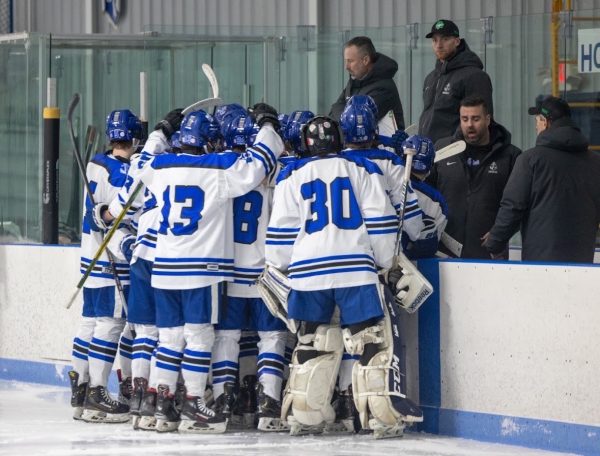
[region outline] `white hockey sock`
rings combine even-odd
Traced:
[[[284,366],[286,362],[284,355],[287,338],[287,331],[258,331],[259,337],[258,348],[259,352],[258,359],[258,381],[262,384],[264,393],[277,400],[280,401]]]
[[[125,325],[119,341],[119,350],[118,352],[119,366],[123,380],[127,378],[131,378],[132,374],[132,355],[133,337],[133,333],[129,325]]]
[[[186,323],[184,327],[184,335],[186,344],[181,365],[182,373],[188,396],[203,396],[205,391],[210,366],[211,354],[215,338],[214,328],[212,324],[192,324]]]
[[[89,381],[89,374],[88,353],[89,345],[93,336],[94,329],[96,322],[95,318],[83,317],[74,340],[73,345],[72,357],[73,369],[79,376],[78,385]]]
[[[123,319],[119,319],[108,317],[100,317],[96,319],[96,324],[94,330],[94,335],[90,343],[88,353],[90,382],[90,386],[107,386],[108,378],[118,350],[118,341],[125,323]]]
[[[338,374],[338,387],[340,391],[347,391],[352,383],[352,372],[354,364],[360,359],[360,355],[351,355],[345,351],[344,351]]]
[[[236,382],[239,368],[238,359],[240,350],[239,345],[241,330],[215,330],[215,340],[212,355],[212,369],[213,395],[215,399],[224,393],[224,384],[227,382]]]
[[[159,328],[159,344],[156,353],[156,365],[155,385],[168,385],[170,392],[174,393],[176,389],[176,385],[179,374],[181,362],[183,357],[183,350],[185,346],[184,333],[184,326],[167,328]]]
[[[152,325],[148,325],[136,324],[135,327],[136,336],[133,342],[132,361],[132,377],[149,379],[150,375],[152,359],[152,355],[157,346],[158,338],[158,330],[156,326]]]
[[[239,378],[243,379],[247,376],[257,376],[257,359],[258,351],[257,344],[259,340],[258,334],[254,331],[243,331],[239,343],[240,348],[239,353]]]

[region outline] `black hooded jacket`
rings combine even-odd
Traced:
[[[345,107],[347,99],[356,94],[362,94],[371,96],[374,100],[378,108],[378,121],[386,115],[391,109],[394,113],[396,123],[399,129],[405,129],[402,105],[396,85],[393,78],[398,69],[397,61],[377,52],[372,70],[364,77],[359,80],[350,78],[345,88],[331,108],[329,116],[338,122]]]
[[[501,125],[492,121],[489,126],[491,150],[479,160],[480,164],[475,171],[467,165],[470,155],[471,145],[460,154],[435,163],[427,182],[437,188],[447,201],[448,209],[448,222],[445,232],[463,245],[461,257],[489,259],[490,255],[482,245],[481,237],[493,226],[500,204],[504,188],[508,180],[518,155],[522,153],[520,149],[511,144],[511,134]],[[459,127],[454,136],[442,139],[435,144],[436,151],[464,137]]]
[[[522,259],[528,261],[593,262],[596,235],[600,221],[600,154],[588,150],[588,141],[569,118],[561,118],[552,123],[549,128],[538,135],[535,147],[524,152],[517,160],[515,167],[504,192],[500,209],[486,245],[490,252],[494,253],[502,249],[511,237],[521,226],[522,242]]]
[[[470,95],[478,95],[485,99],[489,113],[493,115],[492,86],[490,78],[483,70],[483,65],[479,57],[470,50],[463,38],[457,49],[457,53],[448,61],[436,61],[435,69],[425,77],[423,89],[424,108],[419,120],[419,134],[430,138],[434,143],[444,137],[452,136],[459,125],[459,109],[461,100]]]

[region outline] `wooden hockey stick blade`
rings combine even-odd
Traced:
[[[203,63],[202,66],[202,70],[209,81],[210,85],[211,85],[212,95],[213,98],[219,98],[219,87],[217,79],[215,74],[213,70],[209,64]]]
[[[182,112],[184,116],[194,111],[203,110],[207,112],[210,109],[219,106],[223,104],[222,99],[215,97],[213,98],[209,98],[201,100],[185,108]]]
[[[449,158],[462,152],[466,149],[466,144],[464,140],[459,140],[437,151],[436,152],[434,160],[434,163]]]
[[[418,125],[416,124],[412,124],[407,127],[404,130],[407,135],[410,136],[414,135],[418,133]]]

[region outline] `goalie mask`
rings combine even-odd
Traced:
[[[416,153],[413,158],[412,163],[412,170],[417,173],[424,174],[428,173],[433,165],[435,156],[435,152],[433,142],[427,137],[417,135],[413,135],[406,139],[402,144],[402,149],[414,149]]]
[[[192,112],[185,116],[181,124],[180,131],[180,142],[182,146],[189,146],[201,148],[205,147],[212,141],[216,134],[215,129],[215,125],[212,121],[212,116],[201,110]]]
[[[107,116],[106,123],[106,133],[110,141],[132,141],[135,139],[143,139],[143,131],[141,122],[136,115],[127,109],[123,109],[113,111]]]
[[[349,99],[343,112],[340,118],[340,123],[344,136],[345,142],[355,144],[371,142],[374,140],[378,132],[376,116],[373,111],[374,102],[371,97],[364,95],[355,95]]]
[[[283,138],[291,147],[295,153],[300,154],[303,152],[302,148],[301,131],[302,127],[315,115],[310,111],[298,111],[291,112],[286,126],[282,128]]]
[[[301,128],[301,143],[305,150],[301,152],[301,156],[316,156],[331,153],[339,153],[342,149],[342,133],[340,129],[339,124],[329,117],[316,116]]]

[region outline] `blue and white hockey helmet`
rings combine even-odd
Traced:
[[[235,147],[247,146],[252,144],[253,136],[255,136],[254,123],[248,114],[235,113],[226,116],[221,123],[221,132],[225,145],[228,149]]]
[[[131,141],[134,139],[142,139],[143,131],[141,122],[136,115],[126,108],[112,111],[107,117],[106,122],[106,133],[110,141]]]
[[[280,113],[278,116],[278,120],[280,124],[280,131],[285,131],[286,126],[289,120],[289,116],[288,115],[284,113]]]
[[[346,103],[346,107],[351,104],[356,105],[366,105],[372,111],[375,118],[377,119],[378,115],[378,108],[374,100],[371,96],[363,94],[358,94],[349,98]]]
[[[299,154],[302,156],[314,156],[332,153],[337,153],[341,151],[342,147],[342,133],[338,123],[329,117],[321,116],[317,116],[312,119],[302,127],[301,131],[302,143],[304,150]]]
[[[307,110],[304,111],[298,110],[292,112],[289,117],[287,124],[282,130],[283,139],[291,146],[296,153],[301,153],[302,146],[301,133],[302,126],[314,117],[314,113]]]
[[[170,141],[170,145],[172,150],[177,150],[181,149],[181,141],[180,143],[181,132],[182,131],[178,130],[171,135]]]
[[[416,153],[413,158],[412,163],[412,170],[418,173],[425,174],[429,172],[434,163],[435,153],[433,142],[429,138],[418,135],[413,135],[406,139],[402,144],[403,150],[408,149],[414,149]]]
[[[200,110],[192,112],[185,116],[181,124],[180,131],[181,132],[180,141],[182,146],[204,147],[211,141],[214,136],[214,125],[212,121],[212,117],[204,111]]]
[[[232,103],[228,104],[222,105],[216,109],[214,113],[214,117],[220,125],[222,123],[224,118],[229,115],[233,113],[248,114],[246,109],[242,106],[236,103]]]
[[[373,141],[378,133],[377,121],[372,109],[367,100],[372,98],[361,94],[361,96],[354,96],[349,99],[344,110],[341,115],[340,119],[340,123],[344,136],[345,143],[364,143]],[[364,102],[357,102],[356,97],[361,97]]]

